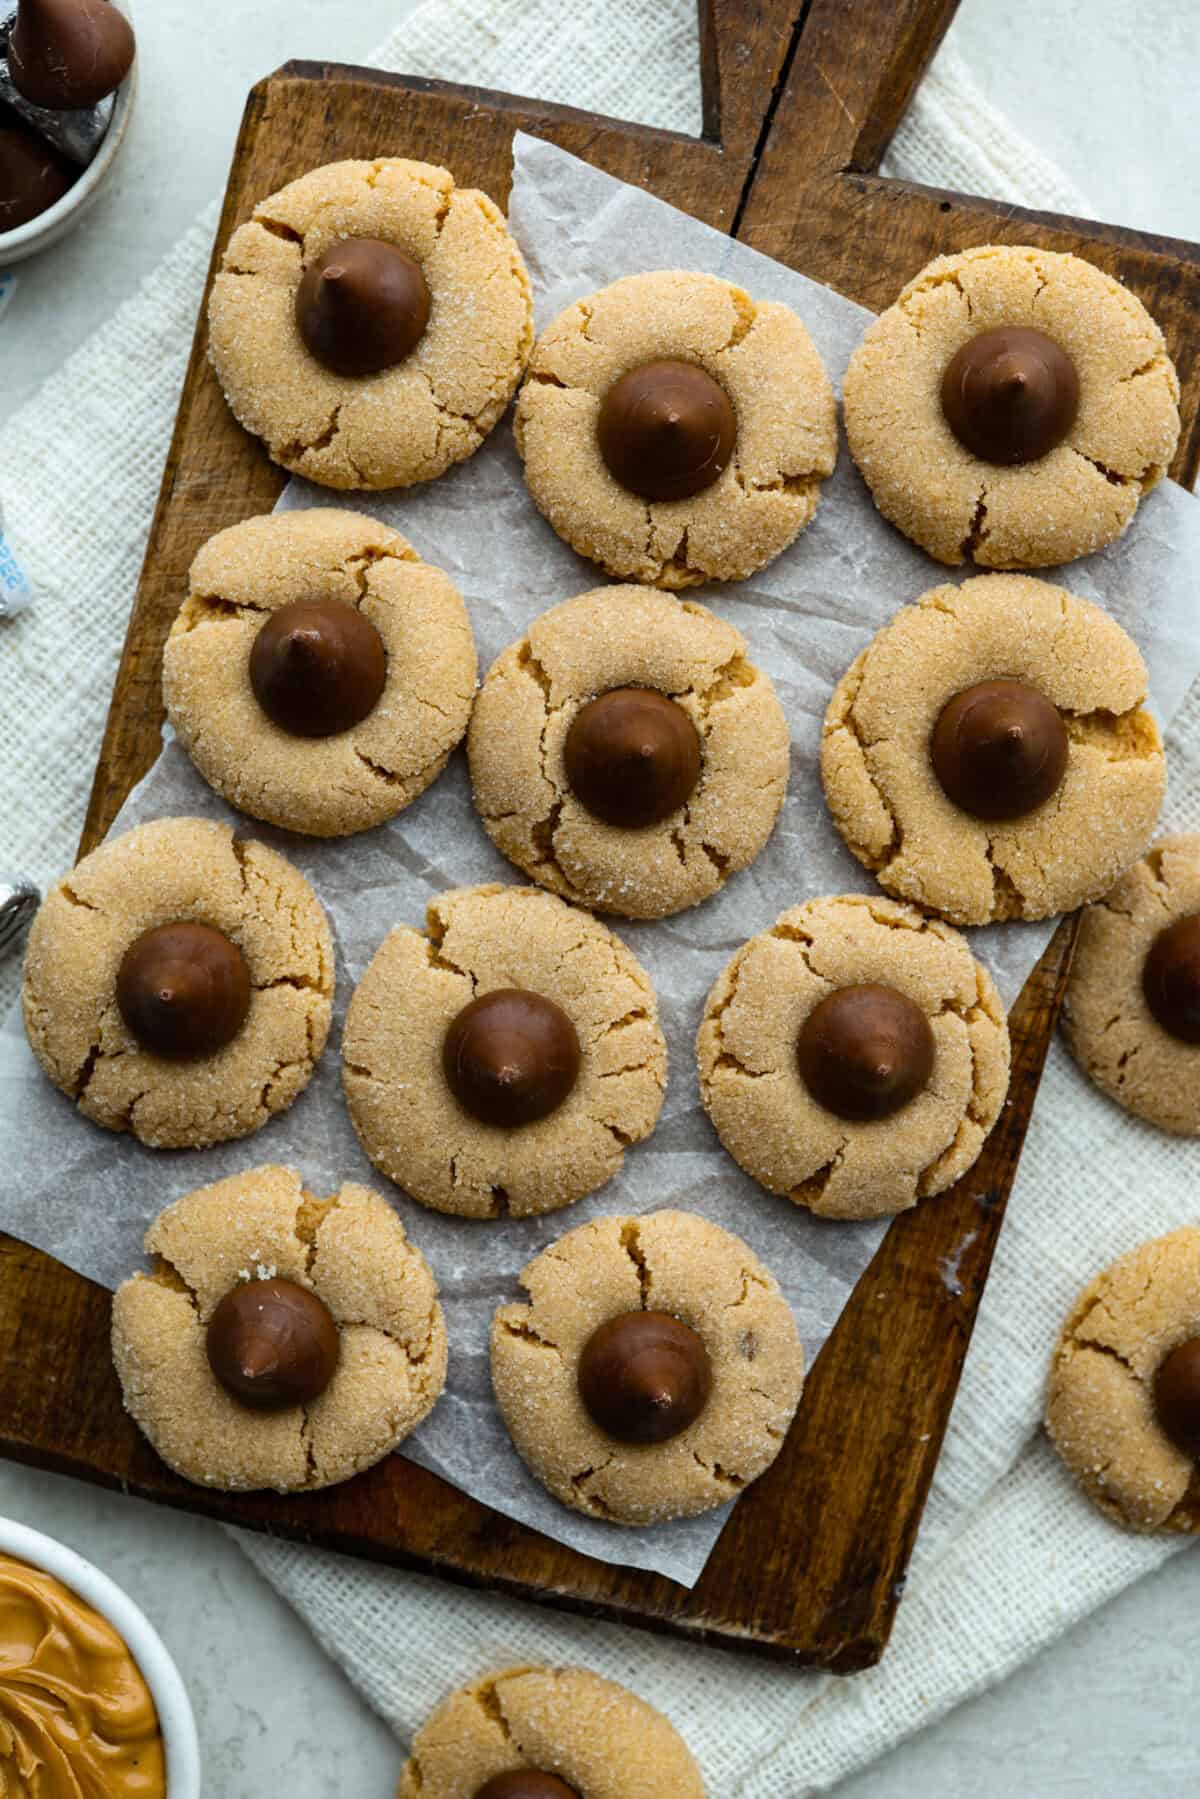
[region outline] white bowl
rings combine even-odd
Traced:
[[[84,169],[72,187],[51,207],[33,219],[7,232],[0,231],[0,270],[51,246],[74,228],[95,201],[115,162],[127,131],[136,90],[137,62],[136,56],[130,72],[116,92],[113,112],[108,129],[93,160]],[[132,20],[129,0],[114,0],[126,16]]]
[[[180,1674],[156,1631],[133,1600],[108,1576],[64,1544],[15,1521],[0,1517],[0,1551],[26,1562],[59,1580],[88,1603],[116,1629],[128,1646],[153,1697],[164,1741],[167,1766],[167,1799],[201,1799],[199,1748],[194,1717]]]

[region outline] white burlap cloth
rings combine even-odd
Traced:
[[[1053,1049],[892,1644],[881,1668],[847,1682],[810,1677],[261,1539],[238,1538],[257,1567],[298,1608],[367,1698],[405,1739],[446,1689],[489,1666],[526,1658],[582,1661],[633,1686],[669,1713],[697,1752],[712,1794],[787,1798],[822,1789],[1009,1670],[1181,1545],[1125,1538],[1079,1500],[1036,1432],[1044,1368],[1061,1315],[1085,1277],[1120,1251],[1189,1217],[1197,1150],[1132,1123],[1087,1088],[1058,1047]],[[211,208],[135,295],[6,427],[0,446],[0,491],[8,529],[39,592],[38,607],[0,635],[6,666],[0,745],[4,784],[0,859],[49,881],[70,861],[165,453],[216,217]],[[611,0],[603,9],[574,10],[562,0],[436,0],[411,16],[374,60],[385,67],[507,88],[689,131],[699,126],[694,0]],[[889,153],[888,172],[1034,206],[1087,213],[1086,202],[988,106],[955,51],[952,32]],[[1171,731],[1168,827],[1200,829],[1200,695],[1194,690]],[[0,975],[0,1008],[16,991],[15,968]]]

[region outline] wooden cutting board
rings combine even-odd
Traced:
[[[0,1237],[0,1452],[238,1524],[572,1609],[849,1673],[875,1663],[886,1644],[1001,1222],[1069,964],[1074,926],[1064,922],[1012,1013],[1014,1064],[1009,1104],[975,1168],[947,1195],[896,1220],[812,1370],[795,1424],[773,1469],[740,1499],[695,1589],[589,1559],[500,1516],[396,1456],[344,1486],[306,1497],[224,1495],[191,1487],[166,1471],[123,1412],[108,1352],[108,1293],[27,1246]],[[1125,281],[1161,322],[1183,383],[1183,430],[1173,475],[1191,486],[1200,451],[1200,248],[879,178],[878,162],[956,6],[947,0],[701,0],[705,133],[697,140],[510,96],[334,65],[288,64],[249,94],[213,258],[259,198],[315,165],[339,158],[397,154],[452,165],[458,179],[507,200],[514,130],[536,132],[878,311],[932,255],[981,242],[1029,242],[1082,254]],[[206,362],[204,323],[199,324],[99,762],[80,853],[93,848],[160,747],[160,652],[198,546],[214,531],[272,507],[285,478],[232,419]]]

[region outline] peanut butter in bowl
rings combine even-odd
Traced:
[[[23,1799],[167,1799],[166,1764],[163,1736],[152,1694],[125,1640],[103,1616],[54,1576],[19,1559],[0,1552],[0,1793]]]

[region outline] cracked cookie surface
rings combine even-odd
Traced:
[[[666,1210],[639,1217],[606,1216],[579,1227],[535,1257],[519,1276],[530,1301],[498,1309],[491,1330],[493,1390],[516,1449],[535,1476],[565,1505],[597,1518],[626,1525],[647,1525],[702,1513],[726,1502],[767,1469],[777,1456],[798,1404],[803,1382],[803,1355],[795,1322],[777,1281],[743,1241],[708,1220],[683,1211]],[[584,1344],[601,1323],[638,1309],[676,1316],[702,1339],[711,1366],[712,1386],[706,1406],[692,1424],[668,1442],[640,1446],[616,1441],[595,1425],[578,1394],[577,1367]]]
[[[482,191],[459,188],[446,168],[397,158],[331,163],[308,173],[256,205],[252,218],[233,233],[213,284],[209,312],[209,355],[231,408],[243,427],[261,438],[273,460],[319,484],[342,489],[404,486],[434,478],[474,453],[502,415],[517,385],[532,343],[532,306],[527,272],[501,211]],[[295,300],[303,271],[342,238],[376,238],[397,245],[420,265],[433,299],[429,322],[418,344],[404,359],[372,376],[338,376],[310,355],[295,324]]]
[[[615,586],[589,591],[548,610],[493,663],[476,700],[467,741],[475,802],[492,841],[522,871],[561,896],[602,911],[638,918],[659,918],[706,899],[759,854],[774,827],[787,789],[790,750],[788,725],[770,679],[748,661],[742,634],[703,607],[644,587]],[[564,765],[564,747],[572,722],[588,700],[623,685],[662,691],[680,704],[701,737],[701,779],[686,804],[657,824],[631,830],[606,823],[589,812],[572,793]]]
[[[1200,834],[1166,837],[1126,873],[1108,895],[1086,910],[1082,918],[1062,1014],[1063,1037],[1083,1072],[1123,1108],[1157,1126],[1180,1134],[1200,1135],[1200,1047],[1170,1035],[1153,1017],[1143,992],[1142,977],[1146,955],[1160,932],[1181,918],[1200,912]]]
[[[332,940],[325,915],[309,883],[287,860],[263,844],[236,838],[230,826],[200,819],[166,818],[144,824],[99,846],[53,887],[34,921],[26,957],[22,998],[26,1031],[33,1052],[55,1086],[75,1100],[82,1115],[110,1130],[127,1131],[154,1148],[202,1147],[248,1135],[292,1103],[307,1084],[324,1047],[331,1016],[334,976]],[[247,960],[252,990],[245,1025],[223,1049],[190,1061],[167,1060],[142,1048],[121,1017],[116,998],[116,976],[126,950],[144,932],[179,920],[204,923],[228,935]]]
[[[165,646],[163,683],[166,714],[203,777],[234,807],[280,827],[320,836],[342,835],[375,826],[403,810],[439,775],[467,727],[478,669],[471,627],[463,599],[443,571],[423,562],[400,534],[361,514],[329,507],[248,519],[213,536],[198,552],[190,573],[189,592]],[[379,630],[387,655],[386,687],[374,709],[356,727],[325,738],[297,736],[274,724],[257,702],[250,682],[250,653],[265,618],[285,605],[312,600],[336,600],[354,606]]]
[[[538,889],[485,885],[442,893],[428,906],[426,931],[401,925],[389,934],[364,973],[349,1004],[343,1047],[343,1078],[351,1118],[370,1161],[416,1200],[438,1211],[474,1218],[536,1215],[570,1204],[600,1186],[620,1169],[627,1147],[649,1136],[657,1120],[665,1090],[667,1058],[653,987],[639,963],[614,934],[591,916]],[[514,1129],[488,1125],[467,1114],[451,1093],[442,1067],[443,1043],[449,1024],[468,1003],[484,993],[511,988],[526,989],[556,1003],[575,1027],[582,1053],[578,1078],[564,1101],[549,1115]]]
[[[1170,1441],[1155,1418],[1154,1375],[1162,1360],[1181,1343],[1200,1334],[1200,1228],[1187,1226],[1140,1246],[1108,1267],[1083,1292],[1065,1323],[1052,1362],[1047,1395],[1046,1428],[1060,1455],[1088,1498],[1116,1522],[1140,1532],[1160,1530],[1196,1531],[1200,1526],[1200,1502],[1195,1463]]]
[[[1030,247],[986,245],[933,260],[868,330],[848,366],[843,389],[844,419],[851,452],[883,515],[936,559],[953,566],[971,560],[984,567],[1021,569],[1059,564],[1093,552],[1122,534],[1145,494],[1164,476],[1179,435],[1179,383],[1159,328],[1134,294],[1082,258]],[[1078,414],[1064,441],[1034,462],[1006,467],[983,461],[958,441],[942,413],[940,390],[943,372],[957,352],[978,334],[1004,326],[1038,329],[1062,347],[1076,366],[1080,389]]]
[[[560,537],[617,577],[677,590],[712,580],[742,580],[775,558],[809,523],[816,509],[821,481],[832,472],[837,452],[836,413],[831,383],[808,332],[796,314],[779,302],[755,302],[743,290],[710,274],[664,271],[627,277],[571,305],[538,337],[517,405],[514,428],[531,496]],[[609,471],[598,448],[596,431],[601,402],[608,389],[628,371],[662,357],[696,363],[725,388],[737,416],[734,455],[713,485],[688,499],[650,502],[622,486]]]
[[[1148,673],[1136,645],[1102,609],[1032,576],[989,575],[934,589],[901,610],[857,658],[835,690],[824,721],[821,768],[827,803],[846,845],[888,891],[965,926],[1012,918],[1039,919],[1098,898],[1146,848],[1158,817],[1165,786],[1165,761],[1157,725],[1145,708]],[[946,796],[933,770],[928,744],[940,711],[955,694],[975,684],[1002,677],[1036,686],[1060,711],[1070,743],[1066,773],[1056,793],[1034,811],[1009,821],[983,820],[963,811]]]
[[[586,1670],[522,1665],[496,1672],[455,1691],[437,1707],[414,1737],[411,1756],[402,1771],[396,1799],[465,1799],[497,1775],[523,1768],[554,1774],[583,1799],[704,1799],[705,1791],[698,1768],[682,1739],[664,1716],[627,1689]]]
[[[191,1482],[225,1490],[309,1491],[345,1480],[390,1454],[431,1410],[444,1386],[448,1358],[445,1324],[432,1273],[395,1213],[377,1193],[351,1182],[325,1200],[308,1194],[296,1169],[266,1164],[192,1192],[165,1209],[149,1227],[144,1243],[155,1270],[126,1279],[113,1297],[112,1348],[126,1407],[164,1462]],[[230,1397],[211,1371],[206,1350],[207,1323],[223,1297],[242,1281],[279,1278],[313,1290],[333,1314],[341,1338],[339,1364],[328,1387],[315,1401],[274,1412],[253,1411]]]
[[[1011,1058],[1007,1022],[994,982],[956,930],[887,899],[853,895],[812,901],[789,910],[735,954],[710,991],[696,1045],[701,1097],[722,1143],[743,1169],[761,1184],[824,1217],[865,1218],[895,1213],[947,1188],[973,1164],[998,1115],[1007,1090]],[[926,1013],[934,1038],[934,1064],[927,1086],[897,1113],[871,1122],[850,1122],[819,1105],[801,1077],[796,1048],[803,1023],[821,1000],[842,987],[878,982],[905,995]]]

